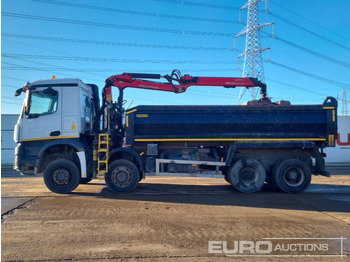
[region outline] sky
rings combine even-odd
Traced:
[[[59,78],[80,78],[83,82],[96,84],[102,89],[105,79],[112,75],[125,72],[170,74],[173,69],[179,69],[182,73],[197,76],[224,76],[241,77],[244,58],[237,58],[245,50],[245,35],[236,39],[236,49],[234,49],[234,37],[245,27],[247,16],[247,10],[242,10],[242,23],[239,22],[239,9],[245,4],[245,0],[122,0],[1,0],[1,114],[19,114],[24,96],[14,97],[15,91],[28,81],[51,78],[52,74]],[[261,30],[261,46],[271,48],[263,53],[264,69],[268,95],[273,101],[288,100],[295,104],[321,104],[327,96],[339,97],[341,102],[344,89],[348,95],[347,102],[350,110],[350,20],[349,16],[350,0],[298,0],[288,1],[268,0],[268,9],[266,13],[265,0],[259,4],[259,23],[274,22],[274,37],[272,37],[272,27],[267,27]],[[185,93],[179,94],[129,88],[124,92],[128,107],[145,104],[164,105],[182,105],[186,104],[201,105],[233,105],[238,103],[240,88],[228,89],[221,87],[190,87]],[[251,93],[247,90],[240,103],[251,100]]]

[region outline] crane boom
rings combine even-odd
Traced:
[[[189,86],[222,86],[227,88],[244,87],[248,88],[253,87],[260,87],[262,96],[264,99],[267,95],[266,84],[260,82],[257,78],[245,77],[213,77],[195,76],[187,75],[181,76],[180,70],[173,70],[172,74],[163,76],[159,74],[126,73],[111,76],[106,79],[106,89],[110,89],[112,86],[116,86],[119,90],[123,90],[127,87],[165,91],[177,93],[181,93],[186,91]],[[168,82],[163,83],[154,81],[144,80],[147,79],[160,79],[165,78]],[[111,94],[110,90],[107,90],[107,94]],[[176,84],[172,82],[177,82]]]

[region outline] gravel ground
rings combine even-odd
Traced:
[[[109,192],[102,180],[94,180],[86,185],[81,185],[69,195],[60,195],[50,192],[45,186],[42,177],[18,177],[3,170],[1,187],[2,201],[2,261],[18,260],[45,261],[75,260],[82,261],[215,261],[308,261],[344,261],[350,258],[350,175],[337,175],[330,178],[322,177],[313,177],[313,183],[305,192],[297,194],[282,193],[271,187],[265,187],[262,192],[253,194],[243,194],[236,191],[221,178],[163,177],[149,177],[142,181],[134,192],[126,194],[117,194]],[[269,250],[269,242],[273,249]]]

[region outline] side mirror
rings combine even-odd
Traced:
[[[22,88],[21,88],[17,90],[16,89],[15,96],[15,97],[19,96],[22,92],[28,90],[30,86],[30,82],[25,82]]]
[[[23,90],[23,88],[21,88],[17,90],[16,89],[15,96],[16,97],[20,95],[21,95],[21,94]]]

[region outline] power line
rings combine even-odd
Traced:
[[[240,8],[224,5],[220,5],[206,4],[187,1],[177,0],[155,0],[153,1],[164,2],[174,4],[186,5],[199,7],[210,8],[215,8],[227,10],[239,10]],[[267,12],[268,14],[277,18],[289,24],[294,26],[299,29],[311,34],[319,38],[336,45],[340,47],[344,48],[349,51],[349,47],[346,47],[339,43],[333,40],[320,35],[313,32],[309,30],[304,27],[298,25],[285,18],[275,14],[271,12]],[[269,0],[269,2],[271,2],[275,5],[296,16],[318,27],[342,38],[350,41],[350,39],[333,31],[310,20],[288,9],[281,5],[276,3],[275,1]]]
[[[310,23],[318,27],[331,33],[349,41],[350,41],[350,39],[349,38],[339,34],[330,29],[316,23],[309,19],[304,17],[297,13],[296,13],[289,9],[281,5],[276,3],[275,1],[271,0],[268,1],[270,2],[282,9]]]
[[[49,41],[66,42],[83,44],[104,45],[116,46],[129,47],[150,48],[174,49],[193,50],[204,51],[237,51],[236,49],[232,48],[209,47],[201,46],[187,46],[165,45],[154,44],[134,43],[121,42],[109,41],[105,41],[86,39],[76,39],[70,38],[54,37],[44,36],[32,35],[20,34],[6,33],[2,33],[1,36],[4,37],[24,39],[40,40],[45,41]]]
[[[96,10],[108,12],[127,14],[147,16],[149,17],[164,18],[197,21],[204,22],[227,23],[239,23],[239,21],[234,21],[226,19],[207,18],[201,17],[196,17],[176,15],[172,15],[159,13],[139,11],[133,10],[123,9],[110,7],[106,7],[86,4],[82,4],[74,2],[75,3],[61,1],[51,0],[31,0],[31,1],[43,3],[56,5],[67,6],[77,8],[88,9],[96,11]]]
[[[99,72],[104,72],[115,71],[115,68],[84,68],[86,69],[74,68],[60,67],[49,65],[53,67],[41,67],[25,66],[21,64],[16,64],[5,62],[3,62],[2,70],[35,70],[39,71],[60,72],[70,72],[90,73],[88,74]],[[269,62],[274,65],[288,70],[296,73],[301,74],[320,81],[327,83],[327,84],[334,85],[349,89],[350,85],[345,83],[334,80],[320,76],[287,66],[277,62],[269,61],[264,62]],[[214,72],[229,71],[233,71],[233,69],[200,69],[194,70],[196,69],[191,69],[194,73],[195,71],[202,72]],[[44,56],[48,59],[52,60],[54,56]],[[39,64],[36,61],[35,64]]]
[[[73,73],[71,72],[87,73],[92,74],[90,73],[97,72],[106,72],[115,71],[115,68],[79,68],[69,67],[71,68],[65,67],[58,67],[54,65],[51,65],[51,67],[49,67],[27,66],[20,64],[11,63],[2,61],[4,62],[1,63],[3,63],[2,70],[35,70],[39,71],[56,72],[60,71],[61,72],[68,72]],[[75,76],[68,74],[64,74],[68,76],[74,77]],[[20,60],[22,59],[17,59]]]
[[[25,82],[28,80],[24,80],[17,77],[14,77],[6,76],[2,74],[1,78],[6,79],[20,81],[18,80]]]
[[[31,45],[27,43],[27,41],[23,43],[19,43],[15,41],[9,41],[12,42],[23,45],[48,51],[53,52],[56,54],[59,53],[66,55],[71,55],[71,54],[64,52],[60,52],[56,50],[45,48],[41,48],[37,45]],[[47,66],[54,66],[49,64],[41,62],[36,62],[36,64],[39,64]],[[22,61],[28,62],[28,60],[27,60],[23,58],[12,58],[14,59]],[[101,76],[101,75],[94,73],[90,73],[89,76],[90,78],[91,76],[92,74],[94,75]],[[72,75],[66,74],[64,74],[70,76]],[[32,63],[32,61],[29,61],[30,62],[28,63]],[[91,78],[89,79],[91,79],[94,80]],[[73,77],[75,77],[74,75]]]
[[[290,41],[277,36],[274,36],[274,39],[288,45],[303,51],[316,56],[323,59],[338,65],[339,66],[343,67],[348,68],[350,69],[350,64],[345,62],[338,59],[332,58],[334,57],[327,56],[323,54],[312,50],[302,46],[294,43]],[[268,34],[264,32],[263,32],[261,33]]]
[[[305,27],[298,25],[295,23],[281,16],[269,11],[269,12],[266,13],[268,14],[295,27],[316,37],[344,49],[349,51],[350,49],[350,48],[343,45],[335,41],[333,40],[335,39],[330,39],[314,32],[305,28]],[[172,0],[154,0],[156,1],[165,2],[175,4],[187,5],[199,7],[218,8],[228,10],[239,10],[239,8],[233,7],[232,6],[214,5],[209,4],[209,5],[198,3],[186,1]],[[319,25],[308,19],[307,19],[300,15],[278,4],[273,1],[270,1],[274,4],[287,11],[301,18],[318,27],[328,31],[341,37],[345,39],[350,40],[350,39],[343,36],[323,26]]]
[[[13,96],[13,97],[2,95],[1,98],[4,98],[17,101],[21,100],[23,99],[18,98]]]
[[[121,25],[101,23],[87,21],[67,19],[37,16],[3,12],[2,15],[5,16],[20,18],[34,20],[39,20],[55,22],[73,24],[80,24],[101,27],[110,27],[129,30],[141,30],[159,32],[165,33],[190,34],[198,35],[215,36],[222,36],[224,37],[233,36],[233,34],[229,33],[201,32],[203,31],[189,31],[170,29],[153,28],[132,26]],[[343,67],[350,68],[350,64],[345,62],[322,54],[301,46],[279,37],[275,37],[275,39],[284,43],[288,45],[292,46],[309,53],[332,62],[338,65]]]
[[[228,10],[226,9],[233,10],[237,10],[241,9],[238,7],[234,7],[225,5],[209,4],[193,2],[188,1],[176,0],[153,0],[155,1],[168,3],[173,4],[178,4],[191,6],[200,7],[210,8],[221,9]]]
[[[232,64],[231,60],[227,62],[219,61],[214,61],[192,60],[169,60],[139,59],[107,58],[88,57],[66,56],[43,55],[25,54],[21,54],[3,53],[0,55],[4,58],[14,58],[35,59],[52,60],[75,61],[82,61],[101,62],[106,63],[104,62],[123,63],[155,63],[178,64],[201,64],[205,63],[210,64]]]
[[[337,86],[349,89],[350,88],[350,84],[348,84],[334,80],[320,76],[310,73],[297,69],[281,64],[277,62],[272,61],[268,61],[272,64],[288,70],[297,73],[313,78],[317,80],[322,81],[331,85],[337,85]]]
[[[24,71],[36,70],[37,71],[44,71],[53,73],[60,72],[68,72],[89,73],[89,74],[97,72],[113,72],[117,71],[121,73],[124,71],[122,70],[116,70],[116,68],[86,68],[82,69],[76,68],[58,67],[54,66],[50,67],[25,66],[17,64],[13,64],[5,63],[9,66],[4,66],[3,65],[2,70],[17,71],[23,70]],[[238,70],[232,69],[234,68],[219,69],[191,69],[187,71],[196,72],[221,72],[228,71],[232,72]],[[149,70],[141,69],[142,71],[147,72],[155,72],[156,70]],[[67,74],[63,74],[72,77],[77,77],[72,75]],[[156,71],[164,71],[164,69],[160,70]],[[172,68],[168,70],[171,72]],[[98,80],[96,81],[102,81],[100,80],[102,79]],[[103,76],[106,77],[106,75]]]
[[[1,101],[1,103],[9,104],[18,105],[22,106],[23,104],[22,103],[18,103],[6,101]]]
[[[54,71],[65,71],[72,72],[76,71],[81,72],[95,72],[100,70],[101,72],[104,71],[110,71],[113,69],[84,69],[80,70],[75,68],[59,68],[55,67],[49,68],[29,67],[11,63],[3,62],[5,64],[11,65],[13,66],[13,70],[30,70],[49,71],[53,70]],[[272,63],[275,65],[280,66],[284,68],[288,68],[289,70],[294,71],[325,82],[329,84],[338,84],[344,85],[344,83],[336,83],[336,81],[328,79],[322,79],[318,76],[307,73],[300,71],[297,70],[278,63]],[[269,78],[266,79],[269,81],[275,82],[279,84],[297,89],[314,94],[322,96],[326,96],[328,95],[312,90],[311,90],[277,80]],[[234,71],[231,69],[226,69],[191,69],[192,72],[215,72],[230,71]],[[12,88],[16,88],[13,86],[8,85],[4,85],[2,86],[7,86]],[[218,93],[217,91],[218,97],[222,94]],[[6,70],[6,66],[2,69]],[[201,91],[196,91],[199,92]]]
[[[106,45],[131,47],[150,48],[176,49],[192,50],[221,51],[233,51],[242,52],[241,50],[232,48],[204,47],[188,46],[159,45],[149,44],[130,43],[107,41],[80,39],[65,38],[55,37],[42,36],[32,35],[16,34],[8,33],[1,33],[2,37],[39,40],[44,41],[50,41],[67,42],[83,44]],[[309,53],[318,57],[334,63],[340,66],[348,68],[350,67],[350,64],[340,60],[327,56],[304,47],[291,42],[285,39],[275,36],[276,40],[308,53]]]
[[[18,64],[6,62],[2,61],[2,70],[12,70],[16,71],[20,70],[23,71],[27,70],[32,71],[39,71],[50,72],[51,74],[55,74],[58,72],[62,72],[59,74],[65,75],[71,77],[76,77],[78,76],[74,75],[69,74],[73,72],[85,73],[89,73],[89,75],[88,79],[92,80],[93,81],[101,81],[96,79],[91,78],[91,75],[106,77],[95,73],[100,70],[101,72],[112,71],[115,69],[84,69],[74,68],[60,67],[62,68],[57,67],[57,66],[39,62],[35,62],[35,64],[40,64],[44,65],[51,66],[51,67],[26,66],[22,64]],[[27,61],[24,59],[16,59],[22,61]],[[28,62],[32,63],[32,60]],[[64,72],[69,72],[67,73],[62,73]]]
[[[142,64],[146,63],[183,64],[201,64],[205,63],[212,64],[231,64],[231,62],[215,61],[186,60],[158,60],[136,59],[125,59],[103,58],[85,57],[63,56],[44,55],[26,54],[22,54],[2,53],[2,58],[8,58],[21,60],[25,59],[38,60],[42,59],[44,60],[81,61],[101,62],[134,63],[138,63]],[[65,71],[88,72],[104,72],[112,69],[101,68],[87,69],[78,69],[62,67],[58,67],[50,64],[35,62],[36,65],[41,64],[47,66],[52,66],[52,68],[48,67],[30,67],[22,65],[14,64],[6,62],[2,62],[6,65],[2,68],[5,70],[29,70],[33,69],[43,71]],[[335,85],[347,88],[349,89],[350,85],[345,83],[330,79],[298,69],[276,62],[268,60],[270,61],[265,61],[276,66],[310,77],[314,79],[322,81],[332,85]],[[28,62],[33,63],[29,60]]]
[[[322,96],[325,97],[329,95],[327,95],[322,93],[316,92],[318,91],[311,90],[298,86],[288,83],[285,83],[285,82],[270,78],[265,78],[269,81],[289,87],[300,90],[310,93]]]
[[[233,37],[233,34],[229,33],[210,32],[202,31],[183,30],[175,29],[168,29],[147,27],[137,26],[125,25],[106,23],[87,21],[81,20],[67,19],[51,17],[38,16],[15,13],[7,12],[2,12],[2,16],[24,19],[39,21],[53,22],[71,24],[91,26],[109,28],[128,30],[132,30],[152,32],[165,33],[169,33],[187,35],[215,36],[220,37]]]
[[[300,26],[281,16],[271,12],[266,12],[270,15],[282,21],[299,29],[316,37],[320,39],[330,43],[344,49],[348,51],[350,50],[350,48],[336,42],[332,39],[327,38],[322,35],[316,33],[301,26]]]
[[[49,66],[48,68],[36,67],[33,68],[39,71],[47,71],[56,73],[56,68],[60,71],[67,71],[70,73],[61,73],[64,75],[72,77],[76,77],[76,75],[69,74],[73,71],[80,72],[84,72],[79,70],[81,70],[82,69],[66,68],[64,67],[59,69],[56,65],[35,61],[35,65],[38,65]],[[16,64],[12,64],[7,62],[2,63],[12,65],[12,69],[11,67],[3,67],[4,69],[11,70],[17,70],[22,66],[24,71],[25,70],[29,70],[33,67],[31,67]],[[11,59],[27,62],[31,64],[33,64],[33,60],[28,60],[28,58],[22,57],[12,57]],[[99,70],[91,70],[91,72],[89,72],[89,79],[95,81],[100,81],[95,79],[91,78],[91,74],[99,77],[105,77],[104,75],[98,74],[95,72]]]
[[[1,84],[1,87],[9,87],[14,89],[18,89],[20,87],[6,84]]]

